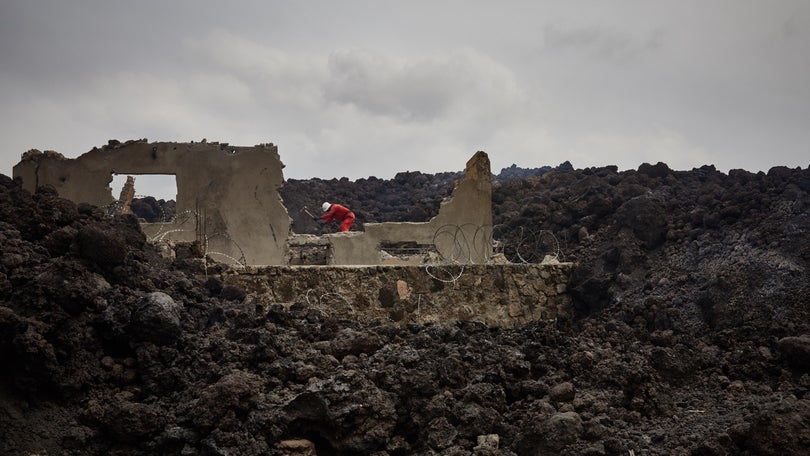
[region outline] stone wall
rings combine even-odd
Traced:
[[[511,327],[531,321],[570,317],[573,311],[567,289],[572,263],[556,264],[477,265],[434,267],[399,266],[341,267],[319,266],[265,267],[249,272],[229,273],[222,278],[224,283],[245,289],[248,294],[247,302],[260,305],[306,303],[327,314],[367,321],[403,324],[411,322],[425,323],[434,322],[446,323],[463,320],[480,321],[491,326]]]

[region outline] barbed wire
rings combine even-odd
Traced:
[[[548,256],[557,261],[562,261],[563,257],[560,244],[556,236],[550,230],[531,230],[521,226],[511,230],[506,225],[486,226],[478,226],[471,224],[458,225],[448,224],[442,226],[435,231],[433,238],[433,244],[439,257],[439,263],[425,265],[425,272],[432,278],[443,283],[452,283],[454,288],[464,272],[464,265],[489,262],[494,254],[502,254],[506,260],[512,263],[542,263]],[[460,266],[460,270],[453,270],[452,266]]]
[[[518,227],[511,229],[505,225],[501,224],[493,227],[492,235],[495,240],[495,253],[503,254],[507,261],[514,263],[541,263],[548,255],[557,261],[563,261],[563,256],[560,244],[553,232],[541,229],[531,230],[524,227]]]
[[[433,237],[433,244],[442,262],[454,264],[467,264],[486,263],[490,258],[492,235],[491,226],[483,226],[471,224],[456,225],[447,223],[436,230]],[[468,238],[468,232],[472,232],[472,239]]]
[[[100,206],[100,209],[102,209],[107,217],[112,217],[116,215],[120,214],[124,204],[117,200],[115,200],[111,203],[106,205]]]
[[[486,263],[490,259],[491,247],[491,227],[471,224],[456,225],[447,223],[436,230],[433,237],[433,245],[440,260],[438,264],[427,264],[424,271],[433,279],[443,283],[452,283],[452,289],[456,288],[457,281],[463,276],[465,265]],[[457,272],[451,269],[456,266],[460,267]],[[472,238],[467,237],[472,231]],[[439,277],[439,275],[448,277],[447,278]]]
[[[454,289],[455,289],[457,281],[461,278],[464,272],[464,265],[460,265],[460,269],[457,275],[451,272],[449,266],[435,265],[431,265],[429,264],[425,266],[425,272],[432,278],[440,282],[447,283],[452,283]],[[431,272],[432,269],[439,271],[449,276],[449,279],[443,279],[437,276]]]
[[[317,301],[315,304],[310,300],[310,294],[314,292],[314,290],[310,288],[305,292],[305,297],[307,304],[311,306],[316,304],[320,306],[324,298],[330,296],[335,296],[339,298],[345,305],[348,309],[351,314],[355,314],[355,309],[351,304],[348,299],[341,294],[336,292],[329,292],[323,293],[317,296]]]
[[[211,236],[205,235],[204,238],[204,243],[203,256],[204,258],[210,255],[219,255],[232,261],[237,265],[243,268],[247,269],[247,261],[244,252],[239,244],[230,237],[227,233],[219,232]],[[223,238],[236,247],[240,254],[240,258],[237,259],[230,255],[220,252],[210,250],[210,241],[216,238]]]
[[[195,211],[191,210],[186,210],[179,213],[176,213],[171,221],[155,222],[152,226],[156,225],[159,227],[157,232],[150,238],[150,241],[155,242],[163,241],[167,235],[179,232],[189,232],[196,231],[189,228],[166,229],[172,226],[183,225],[193,217],[195,218],[199,218],[199,214]]]
[[[208,236],[203,228],[203,233],[197,232],[204,224],[199,223],[201,216],[197,210],[187,210],[175,213],[169,221],[162,206],[160,206],[160,222],[148,222],[154,225],[158,225],[158,230],[151,236],[147,236],[147,240],[153,243],[166,241],[167,236],[175,233],[188,232],[195,232],[198,240],[202,240],[202,259],[205,277],[208,277],[208,259],[211,255],[225,258],[236,266],[247,269],[247,261],[243,250],[240,245],[225,232],[221,232]],[[238,250],[240,257],[236,258],[229,254],[215,250],[210,250],[211,240],[222,238]],[[107,216],[112,217],[121,213],[124,204],[119,200],[115,200],[102,208]],[[168,229],[180,225],[184,225],[193,218],[197,221],[194,229],[186,228],[180,228]],[[134,195],[132,199],[145,199],[147,195]]]
[[[433,279],[443,283],[452,283],[454,289],[457,282],[463,275],[466,265],[488,263],[494,254],[501,254],[510,263],[540,263],[548,256],[560,262],[563,257],[559,241],[550,230],[532,230],[525,227],[510,228],[503,224],[494,226],[469,224],[445,224],[434,231],[432,242],[439,261],[425,265],[425,272]],[[221,257],[239,267],[247,269],[247,261],[243,249],[226,233],[219,233],[209,236],[204,233],[197,233],[197,239],[203,241],[202,252],[207,276],[207,255]],[[174,214],[169,221],[160,206],[162,222],[158,222],[158,231],[148,238],[152,242],[162,242],[175,233],[198,231],[200,223],[193,229],[175,227],[186,224],[191,218],[200,219],[200,214],[194,210],[187,210]],[[211,243],[218,238],[222,238],[239,252],[239,257],[217,250],[212,250]],[[104,207],[109,215],[120,211],[121,201],[116,201]],[[146,198],[142,194],[134,198]],[[540,195],[531,195],[532,200]]]

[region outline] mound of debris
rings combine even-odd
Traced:
[[[660,163],[621,173],[613,167],[581,170],[559,169],[538,176],[501,182],[493,197],[500,244],[520,257],[543,254],[542,232],[554,237],[563,256],[579,263],[571,288],[579,312],[576,320],[535,322],[515,329],[492,328],[473,321],[450,325],[366,323],[323,314],[305,303],[258,305],[246,291],[219,282],[216,267],[203,271],[194,258],[162,259],[146,241],[134,215],[110,217],[91,206],[74,204],[45,189],[29,195],[10,179],[0,175],[0,363],[0,454],[132,455],[171,454],[197,455],[366,454],[382,455],[681,454],[803,454],[810,443],[810,328],[807,307],[810,290],[810,170],[775,168],[768,173],[718,172],[710,167],[677,173]]]

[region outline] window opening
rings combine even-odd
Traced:
[[[141,174],[113,173],[110,185],[112,196],[115,200],[112,206],[117,213],[132,213],[143,221],[151,223],[174,221],[176,213],[176,205],[177,193],[176,174]],[[132,179],[131,185],[127,185],[128,179]]]

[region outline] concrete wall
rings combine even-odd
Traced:
[[[314,239],[290,234],[290,218],[280,198],[279,189],[283,185],[282,164],[276,147],[271,144],[251,147],[239,147],[216,143],[176,143],[139,141],[113,142],[102,148],[96,148],[72,160],[54,152],[28,151],[13,169],[14,178],[22,181],[23,187],[33,192],[39,186],[52,185],[63,198],[105,207],[115,201],[109,186],[114,174],[166,174],[175,176],[177,185],[176,218],[172,223],[144,224],[142,229],[150,238],[158,240],[201,241],[207,255],[224,262],[251,265],[279,265],[291,263],[290,246],[324,246],[326,263],[336,265],[371,265],[389,263],[424,263],[424,259],[400,259],[388,257],[380,250],[382,245],[406,241],[429,246],[436,254],[426,262],[450,264],[485,264],[492,256],[492,224],[490,162],[486,153],[479,151],[467,162],[465,176],[457,183],[451,197],[442,202],[438,215],[426,223],[367,223],[364,232],[335,233]]]
[[[149,143],[145,141],[114,142],[102,148],[95,148],[75,159],[66,159],[59,154],[30,152],[13,169],[14,179],[20,178],[24,188],[34,192],[37,186],[51,185],[65,198],[101,206],[107,205],[114,201],[109,184],[113,174],[167,174],[176,176],[177,192],[176,204],[178,216],[176,223],[143,225],[148,236],[191,241],[201,237],[208,238],[208,251],[237,259],[243,256],[246,264],[283,264],[290,221],[277,190],[283,185],[282,165],[276,147],[271,144],[251,147],[239,147],[215,143],[181,143],[161,142]]]
[[[452,195],[442,202],[438,215],[429,221],[422,223],[403,222],[399,223],[365,223],[363,233],[338,233],[325,236],[332,245],[332,264],[362,265],[367,264],[380,264],[390,260],[381,259],[380,244],[414,240],[417,244],[432,244],[439,255],[438,262],[449,264],[483,264],[489,261],[493,253],[491,238],[492,232],[491,183],[490,162],[486,152],[479,151],[467,162],[464,178],[457,182]]]
[[[569,263],[556,264],[529,264],[446,266],[417,266],[266,267],[252,271],[222,276],[224,283],[245,289],[248,293],[247,302],[261,305],[305,303],[327,314],[359,320],[403,324],[411,322],[426,323],[449,323],[462,320],[479,321],[491,326],[512,327],[531,321],[573,317],[573,310],[567,286],[573,265]]]

